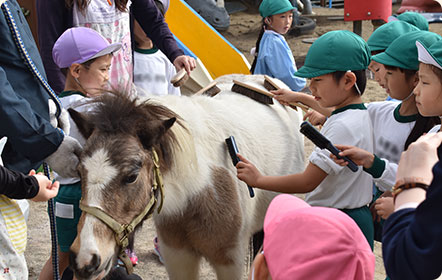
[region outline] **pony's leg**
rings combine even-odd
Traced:
[[[240,240],[239,245],[231,250],[231,257],[234,259],[231,265],[212,264],[214,268],[217,275],[217,280],[239,280],[243,278],[243,274],[245,266],[245,261],[244,263],[249,242],[247,238],[242,239],[244,240]]]
[[[172,248],[164,244],[160,244],[161,254],[164,260],[164,264],[168,274],[170,280],[175,280],[184,279],[193,280],[197,280],[199,275],[199,268],[201,257],[196,255],[188,250]]]

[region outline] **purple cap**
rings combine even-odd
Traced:
[[[74,63],[83,63],[89,60],[109,54],[113,53],[121,48],[121,43],[110,44],[104,37],[94,30],[90,28],[80,27],[75,27],[67,30],[58,38],[54,45],[52,52],[54,63],[60,68],[65,68],[69,67]]]

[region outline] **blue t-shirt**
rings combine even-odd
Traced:
[[[306,79],[293,76],[297,69],[294,58],[288,45],[283,36],[273,31],[266,30],[263,35],[260,43],[256,66],[253,74],[264,74],[278,79],[282,81],[294,91],[299,91],[306,86]]]

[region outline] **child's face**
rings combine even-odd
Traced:
[[[272,30],[278,33],[283,35],[287,33],[290,28],[292,24],[293,18],[293,12],[291,11],[287,11],[287,12],[270,16],[269,19],[270,23],[269,21],[268,27]]]
[[[337,106],[342,103],[345,98],[344,94],[342,94],[343,89],[344,90],[342,82],[343,78],[338,82],[334,79],[332,74],[326,74],[321,76],[315,77],[310,79],[309,89],[311,90],[312,94],[319,105],[326,108],[333,107]]]
[[[406,79],[405,73],[398,69],[392,70],[386,69],[385,74],[386,90],[389,95],[393,98],[399,100],[403,100],[408,97],[413,90],[415,86],[415,79],[413,78]]]
[[[385,77],[386,70],[383,64],[377,62],[373,60],[372,59],[368,67],[368,69],[374,74],[374,78],[376,82],[378,82],[379,85],[385,89],[386,88]]]
[[[442,87],[441,82],[439,78],[433,71],[430,65],[426,64],[420,63],[419,70],[419,80],[418,84],[414,90],[414,93],[416,97],[416,105],[421,115],[428,117],[433,116],[442,116]]]
[[[101,90],[107,87],[107,83],[109,79],[109,72],[111,64],[112,55],[106,55],[95,59],[88,68],[84,65],[81,65],[79,73],[78,80],[83,89],[87,91],[86,94],[91,97],[97,95],[102,92]]]

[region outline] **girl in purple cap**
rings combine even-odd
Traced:
[[[55,43],[52,53],[55,64],[60,68],[66,79],[64,90],[59,96],[63,107],[67,109],[72,107],[81,112],[90,110],[89,106],[84,103],[89,98],[102,94],[108,86],[109,76],[113,55],[123,47],[119,43],[111,44],[102,36],[91,28],[77,27],[66,30]],[[81,198],[81,189],[80,178],[65,178],[55,174],[60,183],[60,192],[54,199],[56,214],[57,237],[58,241],[59,269],[62,274],[69,264],[69,248],[77,234],[76,228],[81,214],[79,207],[79,202]],[[44,266],[38,279],[52,279],[53,275],[52,268],[52,256]],[[81,136],[75,123],[70,118],[70,135],[84,145],[85,139]]]

